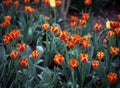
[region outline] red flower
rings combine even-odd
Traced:
[[[118,75],[116,73],[112,73],[112,72],[108,74],[107,73],[107,78],[110,83],[115,84],[113,83],[117,82],[118,78]]]
[[[20,66],[22,67],[26,67],[28,64],[28,59],[26,58],[22,58],[20,61]]]
[[[16,50],[15,50],[11,52],[10,55],[11,59],[15,59],[14,60],[18,58],[18,56],[19,52]]]
[[[78,67],[79,63],[76,59],[71,59],[69,62],[69,66],[74,69]]]
[[[20,44],[19,42],[18,47],[18,48],[20,52],[24,52],[26,49],[26,44]]]
[[[35,50],[32,52],[32,56],[35,60],[36,59],[38,58],[40,54],[39,51]]]
[[[59,54],[56,54],[54,57],[54,62],[58,65],[59,65],[63,62],[64,58],[63,55]]]

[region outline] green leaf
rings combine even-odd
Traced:
[[[6,54],[4,46],[0,46],[0,64],[4,63],[6,60]]]

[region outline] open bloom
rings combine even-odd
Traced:
[[[38,50],[34,50],[33,52],[32,50],[32,56],[35,60],[36,59],[38,58],[40,54]]]
[[[82,19],[79,20],[80,25],[85,26],[86,24],[86,20]]]
[[[5,34],[3,38],[4,44],[8,44],[14,40],[14,39],[11,34]]]
[[[114,30],[118,36],[119,34],[120,36],[120,28],[115,28]]]
[[[99,61],[95,60],[93,61],[92,62],[92,67],[95,69],[99,67]]]
[[[76,27],[77,23],[78,22],[71,22],[71,27]]]
[[[20,52],[24,52],[26,50],[26,46],[28,45],[19,43],[18,46],[18,48]]]
[[[107,35],[110,39],[111,38],[116,34],[112,31],[108,31]]]
[[[5,28],[9,26],[10,24],[10,20],[7,20],[3,21],[0,25],[0,26]]]
[[[76,59],[71,59],[69,62],[69,66],[74,69],[78,67],[79,63]]]
[[[104,52],[100,51],[101,52],[97,52],[97,59],[102,60],[103,59],[105,55]]]
[[[82,19],[86,20],[87,22],[90,17],[88,13],[83,13],[82,15]]]
[[[56,34],[59,33],[59,27],[57,26],[51,26],[51,31]]]
[[[88,34],[88,35],[83,36],[83,40],[85,41],[89,41],[91,37],[92,36]]]
[[[64,60],[64,56],[60,54],[56,54],[54,57],[54,62],[58,65],[60,65],[63,61]]]
[[[78,20],[79,19],[75,16],[70,16],[70,22],[77,22]]]
[[[73,49],[75,45],[74,42],[70,41],[68,41],[67,44],[69,48]]]
[[[118,75],[116,73],[112,73],[112,72],[108,74],[107,73],[107,78],[109,82],[113,84],[117,82],[118,78]]]
[[[72,34],[71,37],[71,41],[75,44],[80,44],[82,41],[82,37],[80,35],[76,34]]]
[[[44,30],[48,30],[50,27],[50,25],[48,23],[44,23],[43,25],[42,23],[42,27]]]
[[[119,22],[114,21],[110,21],[110,24],[111,28],[114,28],[112,29],[120,27]]]
[[[94,26],[95,29],[99,31],[102,27],[102,24],[98,23],[95,23]]]
[[[59,32],[59,36],[61,40],[62,40],[66,43],[67,43],[69,39],[68,32],[62,31],[63,32]]]
[[[119,53],[120,49],[116,47],[112,47],[111,45],[110,49],[110,53],[113,55],[117,55]]]
[[[26,67],[28,64],[28,59],[26,58],[21,58],[20,63],[21,68],[22,67]]]
[[[81,53],[80,56],[80,60],[83,62],[87,62],[89,57],[88,54],[84,53]]]
[[[16,39],[20,37],[21,33],[18,29],[13,29],[10,33],[14,39]]]
[[[17,50],[13,50],[10,54],[11,59],[15,59],[14,60],[18,58],[19,52]]]
[[[83,41],[82,43],[82,47],[86,49],[87,48],[92,45],[88,43],[90,42],[88,41]]]
[[[33,13],[35,12],[35,9],[30,6],[25,6],[25,11],[32,14]]]

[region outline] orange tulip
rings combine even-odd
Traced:
[[[71,22],[71,27],[76,27],[77,23],[78,22]]]
[[[14,39],[16,39],[20,37],[21,33],[18,29],[13,29],[10,34],[11,34]]]
[[[61,6],[62,2],[61,0],[56,0],[56,5],[57,7]]]
[[[34,0],[35,4],[39,4],[40,2],[40,0]]]
[[[116,34],[112,31],[108,31],[107,35],[110,39],[111,38]]]
[[[87,22],[90,17],[88,13],[83,13],[82,15],[82,19],[86,20]]]
[[[20,4],[20,2],[18,1],[16,1],[12,4],[16,7],[18,7]]]
[[[26,58],[21,58],[20,63],[21,68],[22,67],[26,67],[28,64],[28,59]]]
[[[18,47],[18,48],[20,52],[24,52],[26,50],[26,46],[28,45],[24,44],[20,44],[19,42]]]
[[[89,57],[88,54],[84,53],[81,53],[80,56],[80,60],[83,62],[87,62]]]
[[[110,53],[113,55],[117,55],[119,53],[120,49],[116,47],[112,47],[111,45],[110,49]]]
[[[98,68],[99,64],[99,61],[95,60],[93,61],[92,62],[92,66],[94,69]]]
[[[30,2],[30,0],[24,0],[24,1],[25,4],[29,4]]]
[[[47,23],[46,23],[42,25],[42,27],[44,30],[48,30],[50,27],[51,26]]]
[[[83,40],[88,41],[89,41],[91,37],[88,33],[88,35],[83,36]]]
[[[25,6],[25,11],[32,14],[35,12],[35,9],[29,6]]]
[[[80,35],[76,34],[72,34],[71,39],[71,41],[75,44],[80,44],[82,41],[82,37]]]
[[[51,31],[56,34],[60,33],[59,32],[59,27],[57,26],[51,26]]]
[[[7,20],[3,21],[0,25],[2,25],[0,26],[5,28],[8,27],[10,24],[10,20]]]
[[[120,36],[120,28],[115,28],[114,30],[118,36],[119,34]]]
[[[44,4],[47,6],[50,4],[49,0],[44,0]]]
[[[78,67],[79,63],[76,59],[72,59],[69,61],[69,65],[72,69],[76,69]]]
[[[6,36],[5,34],[3,38],[4,44],[8,44],[14,40],[14,39],[11,34],[6,34]]]
[[[92,0],[85,0],[84,2],[86,6],[90,6],[92,4]]]
[[[70,41],[68,41],[67,44],[69,48],[73,49],[75,45],[74,42]]]
[[[94,29],[98,30],[99,31],[102,27],[103,26],[99,23],[95,23],[94,25]]]
[[[102,60],[103,59],[105,55],[104,52],[100,51],[101,52],[97,52],[97,59]]]
[[[59,65],[63,62],[64,58],[63,55],[59,54],[56,54],[54,57],[54,62],[58,65]]]
[[[120,27],[119,22],[111,21],[110,22],[110,27],[114,29],[115,28],[116,28]]]
[[[82,47],[86,49],[87,48],[92,45],[88,43],[90,42],[86,41],[83,41],[82,46]]]
[[[111,73],[107,74],[107,78],[109,82],[113,84],[117,82],[118,78],[118,75],[115,73],[109,72]]]
[[[62,31],[63,32],[59,32],[59,36],[61,40],[62,40],[66,43],[67,43],[69,39],[68,32]]]
[[[120,14],[117,15],[118,20],[120,20]]]
[[[11,52],[10,55],[11,59],[15,59],[14,60],[18,58],[18,56],[19,52],[16,50],[15,50]]]
[[[40,54],[38,50],[34,50],[32,53],[32,57],[35,59],[37,59],[38,58]]]
[[[79,20],[80,25],[84,26],[85,24],[86,26],[86,20],[82,19]]]
[[[2,2],[3,6],[8,6],[10,4],[6,1],[4,1]]]
[[[78,20],[79,19],[75,16],[70,16],[70,21],[73,22],[77,22]]]
[[[7,0],[7,1],[9,5],[12,4],[12,0]]]
[[[10,21],[12,17],[8,15],[8,16],[3,17],[5,18],[5,20],[9,20]]]

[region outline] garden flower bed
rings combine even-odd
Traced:
[[[75,2],[72,0],[67,0],[69,1],[63,0],[3,0],[0,4],[0,64],[0,88],[120,88],[120,28],[120,14],[117,14],[114,20],[108,19],[103,22],[96,22],[94,17],[95,17],[93,9],[91,10],[92,5],[95,6],[97,0],[81,0],[81,2],[84,6],[80,16],[73,15],[67,16],[71,2]]]

